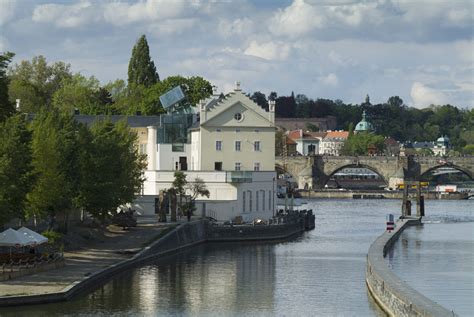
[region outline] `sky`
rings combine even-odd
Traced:
[[[142,34],[146,35],[150,48],[150,54],[162,79],[172,75],[202,76],[218,87],[219,92],[230,92],[238,80],[244,92],[261,91],[267,95],[274,90],[280,95],[303,94],[310,98],[340,99],[346,103],[362,103],[368,93],[372,104],[385,102],[391,96],[400,96],[407,105],[422,108],[434,104],[450,104],[463,108],[474,108],[474,0],[382,0],[378,1],[326,0],[238,0],[230,1],[180,0],[106,1],[0,0],[0,51],[11,51],[16,53],[13,63],[43,54],[49,62],[63,61],[71,64],[73,71],[98,78],[103,84],[116,79],[127,79],[127,69],[133,45]]]

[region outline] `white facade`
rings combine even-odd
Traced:
[[[270,111],[266,111],[249,99],[238,87],[223,98],[215,97],[200,103],[200,121],[190,129],[190,143],[182,144],[179,151],[171,144],[158,144],[156,135],[158,130],[155,126],[148,127],[148,143],[146,147],[149,160],[148,169],[145,173],[144,195],[157,196],[161,190],[169,189],[174,179],[174,170],[183,170],[189,183],[198,178],[202,179],[210,192],[210,198],[198,197],[198,210],[220,221],[233,220],[237,215],[248,221],[258,218],[268,219],[272,217],[274,208],[276,184],[274,149],[275,140],[274,111],[274,102],[270,106]]]
[[[338,139],[334,139],[330,138],[332,139],[323,139],[323,140],[320,144],[319,153],[322,155],[340,156],[340,151],[342,148],[344,144],[345,140]]]

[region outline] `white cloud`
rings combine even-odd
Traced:
[[[47,23],[52,23],[58,27],[73,28],[85,25],[98,20],[97,12],[91,2],[85,1],[81,1],[72,5],[50,4],[38,5],[33,12],[32,20],[36,22]]]
[[[14,16],[15,11],[17,3],[17,1],[15,0],[2,0],[1,2],[0,17],[0,26],[5,24],[11,21]]]
[[[255,41],[251,41],[244,53],[246,55],[258,57],[268,60],[284,60],[288,58],[290,51],[290,47],[287,43],[279,42],[272,42],[272,41],[264,43],[259,43]]]
[[[279,9],[270,21],[269,27],[271,32],[278,35],[282,35],[292,37],[298,37],[307,34],[315,28],[321,28],[326,24],[326,20],[325,16],[319,13],[316,7],[309,4],[302,0],[295,0],[291,5],[283,10]]]
[[[339,82],[337,75],[333,73],[330,73],[329,75],[323,76],[318,77],[318,81],[323,84],[325,85],[332,86],[337,86]]]
[[[414,107],[425,107],[431,105],[431,104],[440,105],[447,103],[447,99],[446,95],[442,92],[429,87],[419,82],[414,82],[411,88],[411,93],[410,93],[413,103]]]
[[[179,34],[194,27],[198,22],[194,19],[169,19],[158,22],[159,23],[154,23],[148,26],[148,32],[158,37],[161,35],[170,35]]]
[[[131,4],[124,2],[117,2],[109,3],[104,6],[104,19],[108,22],[115,25],[121,25],[138,22],[155,21],[171,18],[176,18],[183,17],[183,14],[200,6],[200,2],[195,0],[196,1],[175,0],[177,1],[165,0],[146,0]]]

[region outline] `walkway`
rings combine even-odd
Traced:
[[[137,227],[131,228],[127,231],[118,230],[115,232],[107,232],[105,238],[101,241],[97,241],[86,248],[69,252],[64,252],[64,256],[66,261],[66,266],[61,268],[13,279],[0,283],[0,297],[8,296],[34,295],[60,292],[73,283],[82,279],[115,263],[131,257],[137,252],[157,237],[162,230],[174,223],[156,223],[156,217],[139,217]]]

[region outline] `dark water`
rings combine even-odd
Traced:
[[[424,220],[424,226],[408,228],[402,234],[387,258],[390,266],[398,276],[427,297],[462,316],[472,316],[474,312],[474,201],[438,202],[427,201],[427,208],[430,212]]]
[[[385,228],[385,214],[390,213],[398,214],[400,202],[395,200],[311,200],[306,207],[316,211],[316,230],[306,233],[290,242],[266,244],[205,244],[174,256],[165,258],[157,262],[125,272],[88,294],[66,303],[12,308],[0,310],[0,316],[51,316],[60,315],[83,316],[95,315],[122,316],[334,316],[384,316],[368,295],[364,281],[366,253],[371,243]],[[433,204],[441,209],[455,206],[460,214],[470,215],[468,208],[474,204],[465,206],[457,202],[449,203],[438,201]]]

